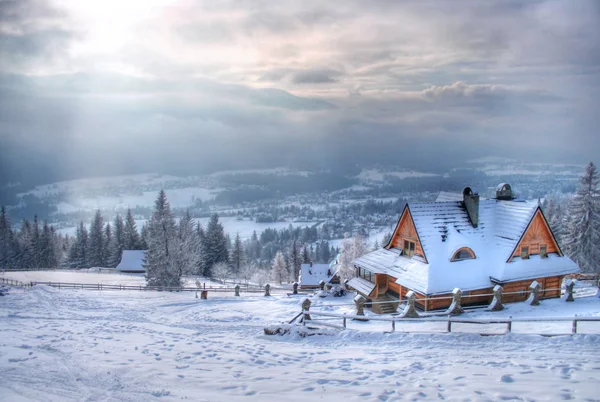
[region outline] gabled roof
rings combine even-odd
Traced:
[[[312,264],[312,266],[309,264],[301,264],[299,283],[302,286],[318,286],[322,279],[325,283],[329,283],[336,273],[337,267],[332,264]]]
[[[115,269],[118,271],[127,272],[145,272],[143,265],[144,257],[145,259],[146,250],[123,250],[121,260]]]
[[[422,261],[415,257],[410,258],[401,255],[401,250],[392,248],[377,250],[355,260],[354,264],[376,273],[384,273],[397,278],[399,283],[425,294],[452,292],[454,287],[459,287],[465,291],[492,286],[490,278],[500,281],[506,281],[539,277],[579,272],[577,265],[567,257],[552,254],[551,258],[532,258],[522,261],[509,262],[516,247],[539,208],[538,204],[521,201],[487,199],[479,201],[479,223],[474,228],[462,201],[414,203],[407,204],[406,208],[413,220],[426,260]],[[477,257],[476,259],[451,262],[453,254],[462,247],[469,247]]]

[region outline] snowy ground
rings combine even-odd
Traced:
[[[546,337],[530,335],[482,336],[471,334],[385,334],[378,331],[376,322],[350,324],[363,331],[348,330],[333,336],[294,337],[262,335],[266,323],[287,321],[299,310],[302,297],[275,296],[213,297],[203,301],[190,294],[154,292],[61,290],[40,286],[29,289],[10,289],[9,294],[0,298],[0,401],[101,400],[204,400],[208,401],[267,400],[303,401],[320,399],[356,401],[373,400],[558,400],[563,399],[598,400],[597,387],[600,382],[600,335]],[[536,315],[599,315],[600,303],[597,298],[584,298],[568,304],[559,300],[543,301]],[[349,297],[315,299],[313,308],[343,311]],[[533,307],[512,303],[507,312],[497,314],[531,315]]]

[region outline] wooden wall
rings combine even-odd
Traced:
[[[394,233],[393,238],[391,243],[391,247],[395,247],[403,250],[404,244],[404,240],[409,240],[415,242],[415,253],[425,257],[425,255],[419,240],[415,226],[412,217],[407,207],[405,209],[398,225]]]
[[[529,248],[529,254],[532,255],[539,254],[540,249],[540,245],[546,245],[548,253],[558,253],[560,252],[549,228],[540,210],[538,210],[535,215],[530,224],[516,248],[511,258],[516,257],[520,257],[521,253],[521,247],[525,246]]]

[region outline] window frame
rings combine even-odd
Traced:
[[[410,258],[411,257],[415,255],[416,247],[416,242],[407,239],[403,239],[403,255],[404,255]]]
[[[451,262],[455,262],[469,260],[475,259],[477,258],[475,254],[471,248],[467,247],[461,247],[455,252],[451,259]],[[470,258],[458,258],[459,253],[461,253],[464,252],[468,253],[469,257]]]
[[[521,249],[520,255],[521,259],[529,259],[530,256],[529,251],[529,246],[522,246]]]
[[[539,252],[540,258],[547,258],[548,256],[547,245],[545,244],[541,244],[539,248],[540,251]]]

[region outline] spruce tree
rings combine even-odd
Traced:
[[[105,263],[104,259],[105,255],[104,225],[103,217],[99,209],[97,210],[90,227],[89,240],[88,262],[91,267],[104,267]]]
[[[291,246],[289,250],[288,257],[290,269],[290,273],[293,279],[298,281],[301,266],[302,262],[302,258],[297,241],[293,239]]]
[[[244,263],[245,256],[244,253],[244,248],[238,231],[236,235],[233,245],[231,255],[231,261],[233,270],[233,274],[238,275],[241,273],[242,266]]]
[[[598,188],[600,180],[596,166],[591,162],[586,168],[585,172],[582,178],[580,186],[569,205],[565,233],[563,238],[564,252],[577,263],[583,272],[600,272],[600,240],[600,189]]]
[[[148,224],[147,249],[143,265],[146,271],[147,286],[181,287],[181,280],[183,273],[183,269],[180,263],[180,247],[178,235],[178,230],[168,202],[164,190],[161,190],[156,200],[152,217]]]
[[[132,213],[131,209],[128,209],[125,221],[124,231],[123,248],[125,250],[138,250],[143,249],[141,240],[137,228],[135,220]]]
[[[203,245],[205,256],[205,267],[204,276],[210,277],[212,273],[212,267],[219,262],[229,264],[229,256],[223,227],[218,219],[218,215],[214,214],[209,221],[205,235]]]
[[[180,251],[178,265],[179,263],[184,274],[198,274],[198,268],[201,264],[201,259],[203,258],[201,242],[189,211],[188,209],[184,216],[180,219],[179,226],[179,243]]]
[[[310,253],[306,244],[304,244],[302,250],[302,263],[307,264],[311,262],[311,260]]]
[[[70,268],[74,269],[79,268],[85,268],[89,267],[88,262],[87,254],[88,248],[88,233],[86,228],[83,222],[81,221],[76,231],[75,237],[69,250],[68,264]]]
[[[6,268],[13,267],[17,264],[16,253],[17,252],[14,235],[9,218],[7,214],[4,206],[2,206],[0,214],[0,268]]]
[[[107,262],[107,265],[114,268],[120,263],[123,249],[124,249],[125,232],[124,231],[124,223],[122,218],[118,213],[115,219],[114,224],[114,228],[112,238],[112,243],[110,247],[110,256]]]

